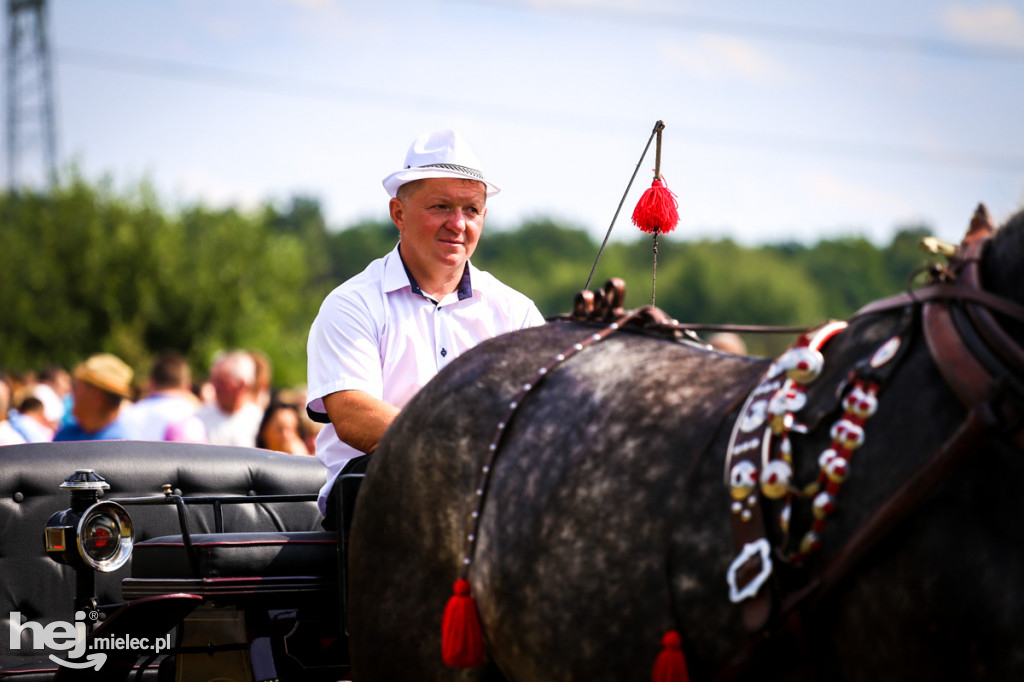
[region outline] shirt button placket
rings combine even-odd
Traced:
[[[446,363],[446,357],[450,354],[444,345],[443,322],[444,314],[439,304],[434,311],[434,343],[437,367],[439,371]]]

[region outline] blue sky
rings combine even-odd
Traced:
[[[168,203],[201,201],[250,207],[300,194],[318,197],[332,226],[387,216],[381,178],[398,167],[413,136],[442,127],[458,128],[474,147],[487,173],[505,190],[490,201],[489,227],[513,226],[525,218],[550,215],[603,236],[656,119],[666,123],[661,171],[680,199],[680,237],[731,237],[750,244],[860,234],[884,244],[900,225],[924,221],[945,239],[958,240],[977,202],[985,202],[1000,220],[1024,205],[1024,2],[858,0],[838,3],[682,0],[436,0],[432,2],[289,0],[50,0],[49,21],[54,60],[60,159],[76,161],[89,178],[109,173],[120,187],[148,178]],[[632,238],[629,214],[653,174],[652,148],[616,224],[614,236]]]

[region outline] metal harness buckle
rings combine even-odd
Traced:
[[[729,587],[729,597],[731,602],[736,603],[755,596],[771,574],[773,569],[770,553],[770,544],[766,538],[761,538],[752,542],[745,544],[741,552],[731,563],[726,576]],[[761,567],[759,573],[755,576],[741,589],[737,586],[737,574],[750,560],[756,556],[760,557]]]

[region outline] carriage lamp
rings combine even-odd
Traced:
[[[99,496],[110,487],[103,478],[90,469],[79,469],[61,484],[59,488],[70,490],[71,507],[52,515],[48,521],[45,530],[45,546],[47,554],[56,562],[70,565],[76,568],[87,567],[98,572],[112,572],[123,566],[130,557],[134,539],[133,524],[127,511],[119,504],[107,501],[99,502]]]

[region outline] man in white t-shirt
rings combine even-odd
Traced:
[[[403,168],[382,180],[390,199],[390,217],[400,233],[400,242],[390,253],[370,263],[365,270],[336,288],[324,301],[309,333],[307,410],[312,418],[334,426],[320,430],[316,443],[316,456],[328,469],[327,481],[318,499],[327,527],[335,528],[337,500],[331,492],[339,473],[365,470],[367,458],[360,455],[373,452],[388,426],[408,400],[444,366],[477,343],[502,333],[541,324],[545,321],[532,300],[469,264],[483,229],[487,198],[501,191],[483,176],[479,162],[464,139],[456,131],[442,130],[418,137],[409,148]]]
[[[255,402],[253,388],[256,384],[256,364],[251,354],[241,349],[219,353],[212,363],[210,379],[215,391],[215,404],[202,407],[196,414],[205,428],[207,441],[214,444],[251,447],[255,446],[256,435],[264,412]]]
[[[191,390],[191,373],[187,359],[175,352],[170,351],[162,354],[157,358],[150,372],[146,396],[131,406],[124,418],[125,424],[138,440],[206,442],[205,426],[196,414],[199,402]]]

